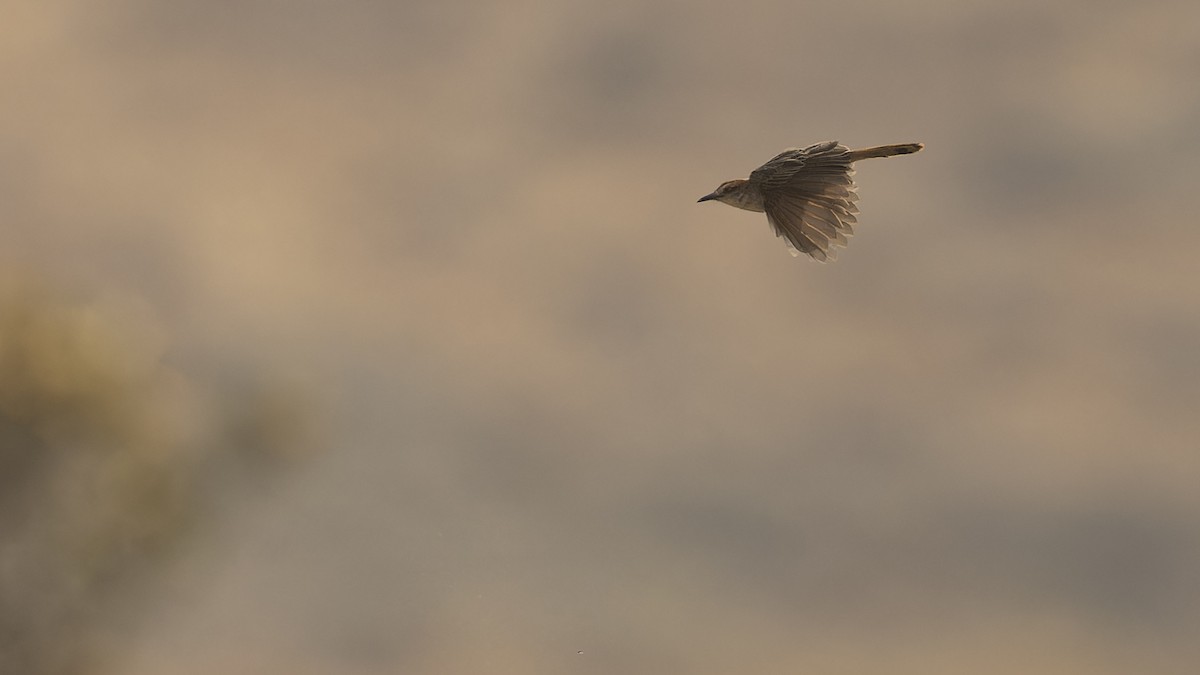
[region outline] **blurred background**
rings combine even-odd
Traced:
[[[1200,5],[1192,1],[551,2],[15,1],[0,22],[0,376],[0,671],[35,675],[255,673],[1192,673],[1200,659],[1200,226]],[[836,265],[792,258],[761,216],[694,200],[783,150],[833,138],[853,147],[920,140],[924,153],[858,164],[861,224]]]

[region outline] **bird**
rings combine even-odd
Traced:
[[[852,150],[836,141],[828,141],[801,148],[788,148],[750,173],[749,178],[725,181],[712,192],[700,198],[697,203],[714,200],[745,210],[764,213],[778,236],[784,238],[793,257],[803,253],[820,262],[835,261],[838,247],[845,247],[857,221],[856,188],[852,163],[863,159],[888,157],[914,153],[924,149],[923,143],[894,144]]]

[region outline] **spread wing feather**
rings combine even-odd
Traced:
[[[849,149],[833,141],[798,149],[789,149],[776,156],[750,174],[749,180],[760,184],[764,195],[764,208],[768,219],[778,236],[785,238],[794,252],[802,252],[822,262],[836,258],[836,247],[847,245],[847,237],[853,236],[857,197]]]

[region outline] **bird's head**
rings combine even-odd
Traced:
[[[734,195],[738,193],[743,185],[748,181],[739,179],[740,180],[733,180],[723,183],[715,190],[711,193],[700,198],[697,203],[714,200],[726,202]]]
[[[700,198],[698,202],[715,200],[738,208],[755,211],[762,211],[762,203],[761,192],[750,187],[748,181],[744,179],[737,179],[723,183],[711,193]]]

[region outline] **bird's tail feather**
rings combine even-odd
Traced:
[[[923,149],[924,145],[920,143],[907,143],[905,144],[886,145],[854,150],[849,153],[849,158],[851,162],[869,158],[879,158],[914,153]]]

